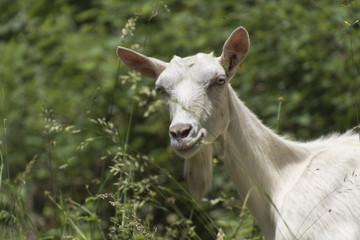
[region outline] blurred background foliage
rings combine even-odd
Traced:
[[[360,54],[360,5],[359,1],[332,1],[318,0],[292,1],[278,0],[216,1],[194,0],[176,1],[118,0],[0,0],[0,117],[3,123],[0,128],[1,173],[0,178],[0,239],[60,239],[65,238],[96,239],[215,239],[219,231],[225,231],[225,239],[259,239],[261,235],[248,212],[242,205],[220,160],[214,159],[214,188],[199,207],[188,195],[182,174],[183,161],[172,153],[168,143],[168,115],[166,109],[153,90],[154,81],[127,70],[119,61],[115,53],[116,46],[121,45],[169,62],[174,54],[183,57],[200,52],[212,52],[220,56],[224,41],[235,28],[241,25],[248,29],[251,40],[251,49],[247,58],[231,83],[239,95],[264,123],[282,133],[298,139],[306,140],[335,132],[343,132],[359,124],[360,78],[359,74]],[[282,104],[280,118],[277,122],[279,100]]]

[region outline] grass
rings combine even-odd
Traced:
[[[276,133],[279,134],[280,120],[281,109],[282,103],[284,100],[284,98],[283,97],[279,97],[278,100],[278,109],[276,121]]]
[[[261,235],[246,207],[248,195],[243,202],[239,200],[226,174],[221,162],[214,162],[214,191],[200,204],[194,201],[187,191],[183,180],[179,176],[182,169],[168,169],[172,164],[164,164],[163,159],[170,161],[177,161],[165,147],[161,153],[157,152],[149,154],[135,151],[136,147],[131,145],[133,125],[139,120],[134,115],[145,108],[142,115],[151,119],[153,113],[165,107],[163,102],[155,98],[153,89],[139,83],[141,79],[139,75],[133,72],[120,75],[122,69],[118,68],[114,87],[128,89],[128,108],[121,111],[115,109],[116,91],[112,92],[107,116],[90,117],[90,114],[79,113],[79,118],[86,120],[68,124],[61,122],[62,116],[56,117],[50,106],[44,104],[42,110],[31,114],[42,116],[38,121],[42,129],[41,139],[35,153],[27,159],[21,159],[22,166],[15,166],[18,161],[16,151],[10,150],[16,148],[9,139],[17,130],[9,125],[7,114],[17,112],[15,108],[7,108],[7,96],[2,88],[2,109],[0,118],[3,123],[0,130],[0,239],[216,239],[224,233],[224,239],[261,239]],[[138,15],[129,19],[125,25],[121,42],[125,43],[134,32]],[[283,98],[279,98],[276,122],[276,132],[280,131]],[[353,50],[351,49],[351,61],[356,76]],[[91,107],[99,92],[95,92],[89,105]],[[149,23],[157,14],[156,8],[148,20]],[[353,43],[352,28],[349,30],[351,48]],[[142,46],[146,48],[146,37]],[[15,173],[13,169],[24,169]],[[118,115],[125,113],[126,117]]]
[[[17,176],[9,176],[12,156],[7,153],[7,137],[6,112],[3,117],[4,121],[0,154],[1,159],[0,178],[0,239],[210,239],[216,239],[218,234],[225,233],[225,239],[250,237],[260,239],[259,230],[254,225],[249,213],[234,196],[234,192],[213,198],[205,199],[201,205],[194,200],[183,185],[172,173],[161,167],[155,158],[132,151],[129,142],[133,122],[134,104],[129,107],[127,121],[127,130],[123,138],[116,123],[103,119],[89,119],[85,125],[66,125],[58,122],[53,111],[44,103],[43,108],[42,135],[44,142],[43,151],[35,155]],[[64,185],[65,177],[76,178],[76,169],[72,168],[73,162],[82,161],[81,152],[105,140],[106,146],[101,157],[102,165],[96,185],[92,180],[82,183],[85,187],[85,192],[74,186]],[[74,153],[68,161],[58,161],[62,153],[58,149],[65,148],[77,138],[78,145],[72,146]],[[138,75],[130,75],[125,85],[137,81]],[[37,177],[38,172],[46,173],[42,178]],[[40,199],[40,202],[34,203],[34,199]],[[5,106],[5,95],[2,102]],[[159,104],[156,100],[153,104]]]

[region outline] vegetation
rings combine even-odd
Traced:
[[[168,115],[164,105],[153,89],[154,82],[126,69],[119,61],[115,53],[116,46],[121,45],[167,61],[175,54],[184,57],[201,51],[221,53],[222,45],[233,29],[240,25],[248,29],[251,39],[250,53],[232,83],[241,98],[266,124],[281,133],[300,139],[309,139],[334,132],[342,132],[359,124],[360,76],[359,72],[360,52],[360,1],[294,1],[276,0],[232,1],[170,0],[162,1],[136,0],[132,1],[100,0],[59,1],[33,0],[1,0],[0,5],[0,118],[2,122],[0,130],[0,239],[215,239],[224,233],[224,239],[261,239],[261,234],[241,199],[237,195],[220,159],[214,158],[214,186],[208,197],[199,205],[188,194],[182,174],[183,161],[174,155],[168,145]]]

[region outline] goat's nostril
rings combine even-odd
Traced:
[[[192,125],[187,125],[183,127],[180,132],[180,137],[183,138],[187,137],[188,136],[190,132],[192,127],[190,126]]]
[[[175,139],[179,138],[178,137],[178,135],[176,131],[170,130],[170,136]]]
[[[173,126],[172,126],[169,131],[170,132],[170,136],[175,139],[179,140],[185,138],[190,134],[192,127],[190,124],[177,124]]]

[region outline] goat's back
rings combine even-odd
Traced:
[[[284,202],[279,210],[282,216],[278,220],[278,224],[276,232],[276,239],[360,239],[360,142],[358,137],[350,133],[343,135],[304,144],[312,153],[309,158],[307,167],[297,182],[293,187],[285,196]]]

